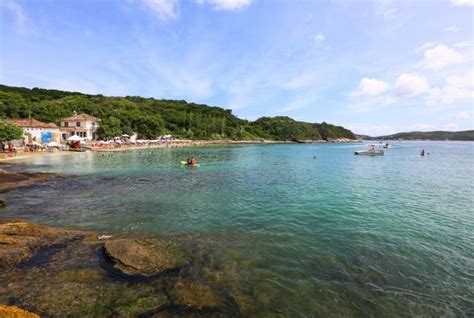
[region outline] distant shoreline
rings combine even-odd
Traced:
[[[290,141],[262,140],[193,140],[178,140],[173,142],[139,146],[135,145],[131,146],[109,147],[93,147],[85,151],[96,152],[120,152],[138,150],[156,149],[163,148],[200,147],[213,146],[238,145],[260,145],[283,144],[299,144],[298,142]],[[50,152],[46,151],[30,152],[25,152],[21,151],[15,156],[10,156],[8,153],[0,154],[0,162],[10,162],[18,160],[39,157],[45,157],[80,154],[85,152],[64,151],[58,151]],[[354,143],[360,141],[347,139],[337,139],[329,141],[321,140],[307,140],[300,142],[304,144],[311,143],[319,143],[323,144],[328,143]]]

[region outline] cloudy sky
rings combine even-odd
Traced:
[[[299,120],[314,122],[324,121],[345,126],[358,133],[377,135],[410,130],[455,130],[474,129],[474,0],[307,0],[75,0],[0,0],[0,83],[16,86],[50,88],[116,96],[133,95],[171,99],[180,99],[232,109],[238,116],[252,120],[262,116],[286,115]]]

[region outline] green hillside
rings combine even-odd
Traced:
[[[442,131],[418,132],[406,132],[389,135],[385,136],[373,137],[370,139],[393,139],[416,140],[455,140],[474,141],[474,130],[468,130],[466,131],[460,131],[456,132]]]
[[[124,133],[129,134],[138,133],[139,137],[152,138],[164,134],[172,134],[177,137],[197,139],[224,139],[245,140],[262,138],[276,140],[283,140],[306,139],[318,140],[330,138],[356,138],[352,132],[342,127],[324,123],[319,124],[300,122],[287,117],[263,117],[253,122],[241,119],[232,114],[232,110],[187,102],[183,100],[171,100],[137,97],[133,96],[119,97],[108,97],[104,96],[35,88],[31,89],[0,85],[0,117],[7,118],[28,118],[29,114],[37,120],[59,124],[60,119],[71,116],[75,110],[78,113],[86,113],[102,119],[102,124],[98,133],[102,137],[115,136]]]

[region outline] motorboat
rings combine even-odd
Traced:
[[[378,156],[382,156],[384,155],[384,151],[381,149],[375,149],[376,145],[369,145],[370,149],[366,150],[362,150],[356,151],[353,153],[356,155],[361,155]]]

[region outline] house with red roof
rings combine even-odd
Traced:
[[[61,119],[61,124],[60,128],[63,141],[70,137],[76,135],[86,140],[95,140],[97,137],[97,131],[100,125],[101,119],[87,114],[79,114],[79,115],[74,112],[74,115],[71,117]]]
[[[7,123],[13,124],[19,127],[23,130],[24,140],[25,143],[29,143],[36,142],[45,144],[52,141],[59,142],[61,134],[60,133],[60,128],[56,125],[52,123],[46,123],[39,121],[35,119],[7,119]]]

